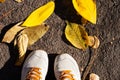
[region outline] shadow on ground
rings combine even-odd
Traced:
[[[73,6],[72,1],[73,0],[55,0],[55,12],[58,16],[64,20],[67,20],[71,22],[75,22],[81,24],[81,16],[76,14],[77,13]]]
[[[9,50],[2,51],[0,52],[1,56],[0,55],[2,62],[3,60],[3,64],[1,63],[3,65],[0,65],[0,69],[1,67],[0,72],[0,79],[3,80],[20,80],[21,78],[21,71],[22,69],[23,63],[22,66],[18,67],[19,66],[15,66],[15,61],[17,60],[18,56],[17,52],[18,54],[18,52],[16,48],[14,48],[13,44],[13,40],[10,44],[6,43],[0,43],[0,49],[5,50],[3,49],[7,49]],[[51,80],[55,80],[54,71],[54,60],[57,55],[58,54],[54,54],[50,53],[48,56],[49,60],[49,66],[47,76],[46,75],[46,80],[53,79]],[[1,42],[5,34],[10,28],[16,24],[17,23],[12,23],[12,24],[5,26],[1,31],[0,38],[0,42]],[[31,51],[32,50],[28,50],[26,53],[26,57],[28,56]],[[5,47],[2,46],[5,45]],[[5,60],[3,59],[6,58]]]
[[[15,50],[13,48],[11,44],[7,45],[9,46],[9,48],[5,48],[10,50],[9,51],[8,53],[7,50],[6,51],[4,54],[5,54],[7,55],[3,57],[9,56],[9,58],[7,62],[5,59],[4,63],[5,61],[4,65],[0,70],[0,79],[3,80],[9,80],[9,79],[13,80],[11,79],[16,80],[20,78],[19,74],[20,76],[20,73],[21,67],[15,67],[14,64],[18,55],[17,55]],[[2,42],[2,44],[3,44],[3,43]],[[4,60],[4,59],[3,58],[3,60]]]
[[[0,69],[0,79],[3,80],[20,80],[21,78],[21,71],[22,69],[23,63],[22,66],[18,67],[14,65],[14,64],[16,60],[15,57],[17,56],[14,54],[10,54],[11,57],[10,58],[6,63],[7,64],[3,65],[5,66]],[[46,78],[46,80],[51,80],[49,79],[54,80],[55,80],[54,71],[54,60],[57,55],[58,54],[50,54],[48,55],[49,59],[49,65],[48,72]],[[12,52],[11,50],[11,53],[14,53],[16,51]],[[31,52],[32,51],[28,51],[27,53]]]

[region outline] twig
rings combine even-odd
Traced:
[[[2,16],[0,16],[0,20],[1,20],[8,15],[14,10],[14,8],[2,14]]]
[[[98,50],[95,50],[93,56],[91,56],[91,58],[86,68],[85,67],[85,72],[83,74],[82,80],[85,80],[92,66],[94,62],[97,57],[98,52],[96,51]]]
[[[89,72],[92,67],[93,64],[98,55],[97,49],[95,50],[94,50],[93,54],[94,52],[93,56],[91,53],[91,57],[89,62],[87,66],[84,71],[82,78],[82,80],[85,80]],[[97,38],[99,34],[98,31],[98,27],[97,30],[96,29],[97,32],[97,36],[96,34]]]

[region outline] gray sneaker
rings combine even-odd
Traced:
[[[34,51],[31,53],[30,54],[25,61],[22,69],[21,80],[45,80],[46,75],[48,70],[48,56],[46,52],[42,50],[37,50],[35,51]]]
[[[55,76],[57,80],[81,80],[81,77],[78,65],[76,61],[75,61],[73,57],[68,54],[62,54],[58,56],[57,56],[55,60],[54,66],[54,70]]]

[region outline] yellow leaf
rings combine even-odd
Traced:
[[[92,0],[72,0],[73,5],[77,12],[84,18],[94,24],[96,24],[96,13],[97,15],[96,10],[96,3]]]
[[[32,45],[33,44],[47,32],[49,28],[49,26],[44,23],[42,23],[42,24],[37,26],[31,27],[26,28],[19,33],[19,35],[22,34],[26,34],[28,38],[28,46]]]
[[[23,22],[20,22],[18,23],[8,30],[5,34],[2,40],[2,42],[10,43],[10,42],[14,40],[14,38],[20,30],[24,29],[24,27],[18,26]]]
[[[81,49],[85,50],[88,46],[88,44],[87,44],[89,40],[88,39],[88,35],[84,28],[83,26],[82,28],[82,26],[75,23],[73,23],[67,22],[67,25],[65,29],[65,35],[68,40],[69,41],[70,41],[72,45],[80,49]]]
[[[41,24],[53,13],[55,6],[54,2],[52,1],[49,2],[45,5],[44,5],[41,7],[37,9],[33,12],[31,14],[25,21],[21,26],[31,27],[36,26]]]

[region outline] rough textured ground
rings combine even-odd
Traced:
[[[101,43],[99,48],[96,50],[99,55],[98,56],[93,65],[91,71],[90,69],[90,73],[92,72],[97,74],[100,76],[101,80],[120,80],[120,0],[98,0],[96,1],[97,5],[97,10],[98,14],[97,23],[96,25],[91,25],[93,24],[89,23],[86,25],[86,29],[90,36],[91,35],[95,35],[99,38]],[[88,63],[90,58],[90,56],[94,54],[95,50],[90,48],[84,51],[78,49],[70,45],[70,44],[66,39],[64,36],[65,22],[66,19],[73,22],[77,22],[80,23],[80,19],[75,13],[71,4],[71,0],[55,0],[56,6],[55,11],[49,18],[46,22],[46,23],[50,25],[50,28],[48,32],[40,39],[33,45],[28,48],[27,54],[33,50],[40,49],[42,49],[48,52],[49,56],[50,63],[47,78],[46,80],[54,80],[53,65],[55,56],[58,54],[68,53],[74,57],[77,62],[79,66],[80,70],[84,70]],[[2,40],[2,38],[5,32],[17,22],[25,20],[30,13],[37,8],[42,5],[48,2],[50,0],[24,0],[24,2],[20,3],[18,3],[12,0],[6,0],[6,2],[4,3],[0,3],[0,40]],[[11,44],[0,43],[0,80],[20,80],[21,67],[15,67],[14,64],[16,60],[17,53],[16,52]],[[6,13],[7,11],[8,13],[2,17],[2,15]],[[84,71],[81,71],[82,75]]]

